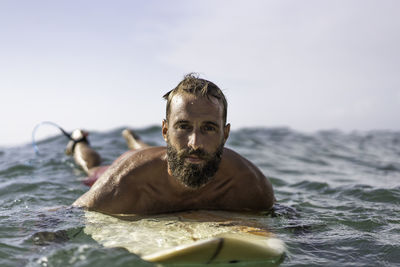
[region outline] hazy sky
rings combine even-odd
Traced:
[[[264,127],[287,126],[299,131],[313,131],[322,129],[359,130],[382,129],[400,130],[400,1],[375,0],[289,1],[282,0],[270,1],[187,1],[118,1],[77,1],[28,1],[0,0],[0,114],[1,120],[0,147],[29,142],[33,128],[39,122],[48,120],[56,122],[68,130],[83,128],[91,130],[104,130],[124,126],[138,128],[161,123],[165,112],[165,104],[161,97],[178,83],[187,72],[198,72],[203,77],[214,82],[224,90],[229,104],[228,119],[234,129],[246,126],[260,126]],[[55,135],[57,130],[49,128]]]

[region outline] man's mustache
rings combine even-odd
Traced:
[[[202,149],[182,149],[182,150],[178,152],[178,156],[182,158],[182,157],[186,157],[194,155],[201,159],[206,160],[210,158],[210,155]]]

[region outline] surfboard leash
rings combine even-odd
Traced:
[[[59,129],[63,135],[67,137],[70,140],[74,142],[73,148],[76,144],[77,143],[85,141],[87,142],[87,140],[86,136],[84,136],[76,140],[72,138],[72,133],[69,133],[66,131],[61,127],[55,123],[50,121],[43,121],[36,125],[32,133],[32,142],[33,148],[36,154],[39,155],[40,153],[40,152],[35,140],[35,135],[39,127],[45,124],[53,126]]]

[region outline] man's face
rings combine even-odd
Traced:
[[[171,174],[187,186],[193,188],[198,188],[207,183],[214,175],[218,168],[221,159],[224,144],[229,134],[229,125],[224,126],[223,115],[223,106],[215,97],[198,97],[194,95],[184,93],[174,96],[171,102],[168,123],[163,121],[163,135],[167,145],[168,167]]]

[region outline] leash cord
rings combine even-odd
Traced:
[[[36,125],[32,133],[32,142],[33,148],[36,154],[38,155],[40,154],[39,149],[36,143],[35,139],[35,135],[39,127],[45,124],[51,125],[59,129],[62,133],[65,136],[70,140],[74,141],[75,142],[79,142],[83,140],[74,140],[71,135],[67,132],[61,127],[55,123],[50,121],[44,121]]]

